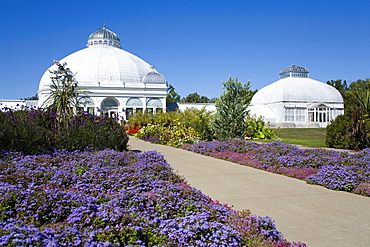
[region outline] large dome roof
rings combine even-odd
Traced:
[[[117,47],[118,43],[109,43],[110,41],[119,42],[119,37],[115,34],[104,27],[90,35],[87,48],[75,52],[60,60],[61,63],[67,63],[67,67],[74,73],[79,86],[108,87],[123,87],[128,84],[133,85],[143,83],[143,78],[149,73],[153,72],[153,67],[138,57]],[[49,70],[55,70],[57,66],[53,65],[42,76],[39,86],[39,91],[46,90],[51,83],[50,74]]]
[[[61,63],[67,63],[67,67],[74,73],[79,86],[104,86],[119,86],[123,87],[125,82],[126,83],[136,84],[141,83],[143,77],[152,70],[150,65],[138,57],[130,53],[120,49],[109,46],[92,46],[76,52],[60,60]],[[55,70],[57,66],[53,65],[45,72],[41,79],[39,89],[42,90],[47,85],[51,83],[49,70]]]
[[[342,97],[338,90],[331,86],[321,82],[306,77],[286,77],[275,82],[263,88],[256,93],[252,99],[251,105],[261,105],[279,102],[297,102],[320,103],[336,103],[343,102]]]

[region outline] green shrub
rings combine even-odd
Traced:
[[[191,108],[179,113],[179,121],[183,123],[186,126],[190,127],[194,129],[196,135],[203,141],[212,140],[212,136],[213,134],[211,128],[211,121],[213,118],[212,112],[208,111],[204,108],[203,108],[199,110],[194,108]]]
[[[138,127],[142,129],[134,136],[152,142],[166,144],[173,146],[180,146],[187,143],[195,143],[199,141],[209,141],[214,138],[214,134],[212,130],[212,122],[214,118],[213,112],[207,111],[203,108],[199,110],[194,108],[191,108],[184,111],[159,113],[159,114],[138,113],[134,115],[128,120],[128,124],[134,128]],[[268,124],[264,122],[262,117],[247,116],[247,120],[243,122],[247,127],[247,129],[243,136],[260,139],[270,139],[274,136],[275,130],[270,128]]]
[[[78,150],[83,150],[87,148],[91,148],[95,150],[102,150],[106,148],[110,148],[119,151],[127,150],[128,137],[124,128],[115,119],[107,117],[99,117],[84,113],[73,116],[69,123],[59,123],[60,127],[58,132],[55,137],[55,147],[59,149],[64,149],[69,151]]]
[[[141,139],[145,139],[152,142],[167,144],[173,146],[178,146],[187,143],[194,143],[200,140],[211,140],[212,136],[210,121],[212,118],[212,112],[208,112],[204,108],[200,110],[193,108],[184,111],[159,113],[159,114],[138,113],[134,115],[128,120],[128,124],[134,126],[139,126],[141,129],[135,136]]]
[[[264,121],[262,117],[262,116],[257,117],[255,116],[249,116],[248,114],[247,119],[247,127],[246,136],[251,138],[262,139],[271,139],[274,135],[276,131],[276,130],[270,128],[270,126],[266,123]]]
[[[327,126],[326,143],[328,147],[335,148],[352,149],[350,148],[354,146],[354,140],[351,139],[349,131],[350,131],[353,120],[350,116],[340,115],[333,122]]]
[[[118,122],[110,118],[102,118],[84,113],[65,118],[62,122],[60,116],[49,110],[33,109],[26,108],[22,110],[6,109],[0,112],[0,150],[18,152],[22,152],[25,154],[35,154],[47,152],[54,149],[64,149],[69,151],[78,150],[83,150],[87,148],[91,148],[97,150],[101,150],[105,148],[109,148],[120,151],[127,149],[128,138],[124,127],[119,125]]]
[[[344,115],[338,116],[332,123],[327,126],[326,143],[328,147],[344,149],[360,150],[365,148],[370,147],[370,138],[368,133],[370,129],[369,120],[364,119],[357,113],[355,113],[354,116]]]
[[[154,125],[150,124],[141,128],[138,133],[134,134],[137,138],[156,143],[166,144],[171,146],[178,147],[186,143],[196,143],[200,141],[199,136],[197,136],[193,128],[182,125],[179,121],[178,124],[169,125],[165,126],[165,125],[154,124]]]
[[[0,112],[0,150],[16,152],[22,152],[26,154],[34,154],[44,152],[50,149],[50,144],[52,140],[51,134],[52,128],[50,124],[53,118],[52,115],[35,109],[16,110],[9,108],[4,108],[4,110]]]

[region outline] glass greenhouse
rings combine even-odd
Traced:
[[[61,63],[67,63],[67,66],[74,74],[79,87],[83,91],[88,92],[89,99],[89,103],[82,106],[84,110],[97,115],[117,116],[124,120],[137,111],[155,112],[160,111],[165,111],[166,101],[167,87],[165,78],[152,66],[140,58],[122,49],[121,48],[121,40],[115,33],[107,29],[105,26],[89,36],[87,43],[87,48],[75,52],[60,60]],[[55,70],[56,66],[54,65],[47,69],[40,80],[38,93],[39,95],[39,106],[42,106],[47,99],[51,82],[50,76],[51,76],[50,70]]]
[[[250,108],[250,113],[259,116],[263,116],[265,121],[269,121],[271,126],[290,127],[325,127],[334,119],[339,115],[344,114],[344,108],[343,99],[338,90],[327,84],[309,78],[309,73],[306,68],[296,65],[292,65],[279,72],[280,78],[281,79],[263,88],[256,93],[252,99]]]

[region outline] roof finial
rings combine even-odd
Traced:
[[[104,20],[103,30],[104,29],[106,29],[106,20]]]

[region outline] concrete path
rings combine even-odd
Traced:
[[[144,151],[155,150],[164,155],[166,159],[179,174],[184,176],[190,185],[198,189],[215,200],[232,205],[238,210],[250,209],[253,214],[261,216],[269,216],[276,221],[277,228],[289,241],[302,242],[314,247],[351,247],[370,246],[370,198],[343,192],[329,190],[319,186],[309,185],[302,181],[225,161],[175,148],[146,142],[130,137],[129,143],[130,149]]]

